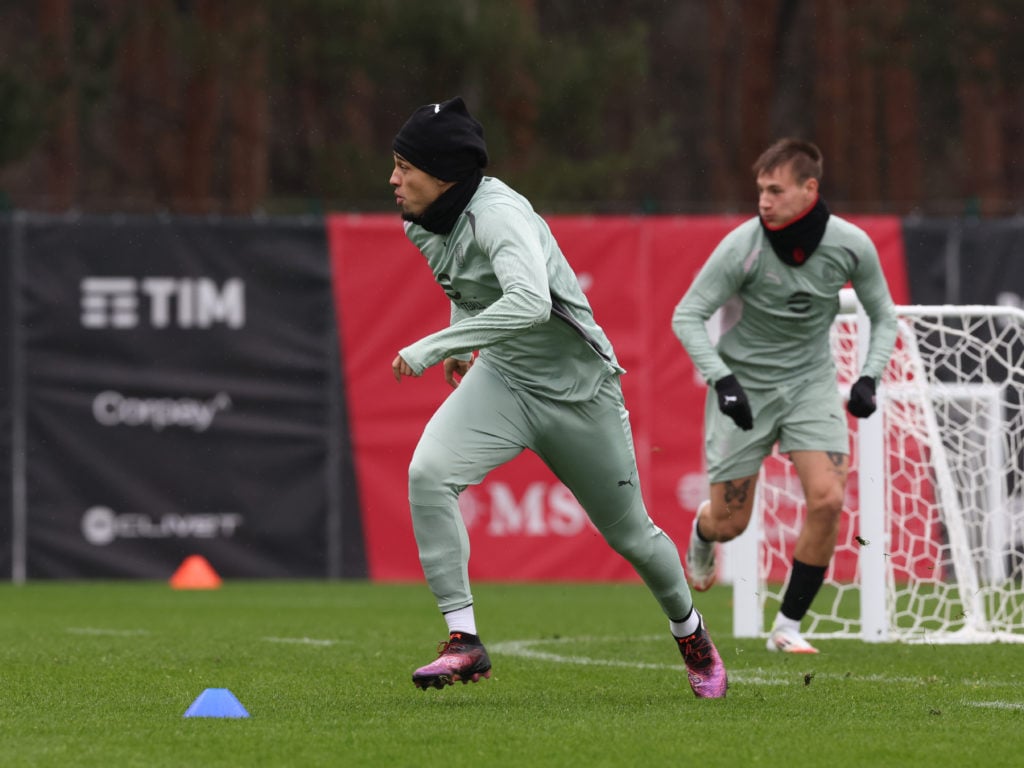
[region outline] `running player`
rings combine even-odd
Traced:
[[[527,449],[535,452],[571,491],[609,544],[636,568],[664,612],[687,667],[690,686],[697,697],[718,699],[726,694],[726,670],[693,603],[677,549],[668,536],[651,521],[642,499],[633,444],[619,379],[624,371],[548,226],[526,199],[496,178],[482,176],[488,159],[482,128],[459,97],[416,109],[393,142],[394,168],[390,180],[409,240],[422,252],[451,305],[451,324],[401,349],[392,364],[395,379],[418,375],[438,363],[453,391],[430,419],[414,452],[409,469],[409,495],[413,528],[425,577],[450,631],[437,659],[413,672],[413,684],[423,689],[489,677],[491,662],[478,634],[468,573],[469,541],[457,501],[461,491]]]
[[[715,543],[730,541],[745,530],[751,517],[759,468],[776,443],[792,460],[805,496],[807,514],[795,546],[793,562],[782,604],[767,643],[769,650],[799,653],[818,652],[800,633],[801,622],[821,586],[836,545],[849,465],[848,433],[830,348],[830,327],[839,310],[839,292],[849,281],[871,320],[870,346],[858,380],[853,384],[847,406],[850,413],[863,419],[875,412],[875,389],[893,348],[897,331],[895,312],[876,249],[865,232],[844,219],[831,215],[819,192],[823,164],[820,150],[810,142],[784,138],[767,149],[754,164],[759,214],[731,231],[717,246],[674,311],[672,326],[700,373],[711,384],[705,408],[705,449],[711,497],[698,508],[686,556],[686,568],[693,588],[703,592],[716,581]],[[713,345],[704,323],[721,307],[723,324],[717,346]]]

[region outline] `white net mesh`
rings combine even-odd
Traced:
[[[885,603],[885,635],[890,639],[939,642],[1024,641],[1024,312],[1006,307],[900,307],[900,336],[879,390],[882,421],[877,437],[869,441],[867,428],[857,440],[858,421],[851,418],[851,471],[838,546],[823,588],[804,624],[805,633],[814,637],[855,637],[864,635],[861,608],[861,571],[871,559],[864,550],[873,547],[875,568],[885,568],[884,593],[867,597]],[[765,464],[761,474],[762,540],[758,594],[766,622],[777,613],[805,509],[800,484],[788,459],[775,453]],[[857,317],[844,314],[832,329],[840,390],[846,395],[859,372]],[[865,511],[885,514],[878,527],[882,540],[869,541],[859,512],[863,495]],[[859,454],[882,451],[882,477],[869,477]]]

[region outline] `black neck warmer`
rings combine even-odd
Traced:
[[[761,219],[761,226],[774,251],[780,259],[788,265],[798,267],[804,264],[819,245],[824,233],[830,213],[824,201],[819,197],[814,205],[798,218],[786,226],[776,229],[770,229]]]
[[[458,182],[446,191],[433,202],[422,215],[417,217],[403,217],[412,222],[419,225],[435,234],[446,235],[451,232],[458,218],[464,210],[481,182],[483,175],[482,169],[477,168],[472,175]]]

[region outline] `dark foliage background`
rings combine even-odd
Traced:
[[[825,194],[834,208],[861,212],[1009,215],[1024,209],[1024,45],[1024,8],[1014,0],[529,0],[41,0],[0,0],[0,207],[45,210],[218,213],[318,213],[330,210],[388,210],[391,137],[414,107],[461,93],[486,127],[492,169],[548,211],[689,213],[746,210],[754,204],[750,165],[764,145],[783,134],[799,135],[819,142],[826,156]]]

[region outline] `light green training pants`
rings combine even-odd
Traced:
[[[559,402],[509,388],[501,377],[479,360],[429,420],[412,458],[409,474],[409,495],[414,531],[424,574],[442,613],[465,607],[473,602],[468,575],[469,539],[457,502],[459,494],[468,486],[480,483],[489,471],[515,458],[525,448],[537,454],[576,498],[610,546],[633,565],[669,619],[683,619],[692,608],[692,599],[675,543],[649,518],[642,497],[631,432],[618,376],[607,377],[593,400],[571,403]]]

